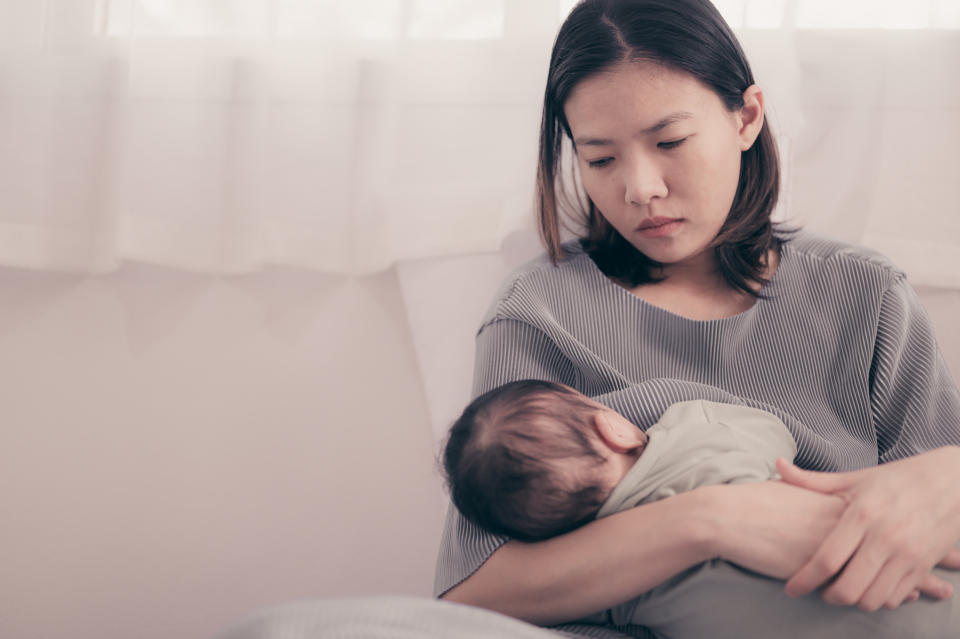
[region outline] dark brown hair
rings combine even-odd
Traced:
[[[738,40],[715,7],[707,0],[581,0],[562,25],[553,48],[544,98],[539,149],[537,206],[541,238],[554,265],[564,254],[560,238],[559,200],[569,209],[582,209],[563,191],[560,170],[564,138],[573,141],[563,108],[573,88],[583,80],[624,61],[646,61],[689,74],[714,91],[731,112],[744,106],[743,93],[755,80]],[[739,181],[732,207],[713,245],[720,272],[730,287],[761,298],[750,283],[766,283],[763,274],[769,249],[778,251],[793,231],[776,228],[770,218],[778,197],[780,173],[777,147],[769,125],[765,120],[758,137],[750,148],[742,153]],[[647,257],[628,242],[604,218],[587,197],[587,211],[579,210],[579,221],[587,230],[580,243],[607,276],[633,286],[658,280],[653,271],[663,265]]]
[[[606,460],[596,449],[590,436],[597,407],[571,389],[548,381],[524,380],[503,385],[475,398],[452,427],[443,454],[444,471],[452,501],[465,518],[491,532],[527,542],[537,541],[570,531],[595,517],[612,487],[602,485],[593,471]]]

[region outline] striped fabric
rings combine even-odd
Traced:
[[[672,403],[693,399],[738,402],[773,412],[785,422],[798,443],[797,465],[830,472],[852,470],[890,461],[948,444],[960,444],[960,394],[938,349],[927,317],[903,273],[878,253],[803,233],[784,246],[779,268],[763,291],[767,297],[736,317],[705,321],[689,320],[645,302],[606,278],[575,243],[567,245],[571,255],[555,268],[543,257],[519,269],[503,286],[478,333],[474,396],[514,379],[537,378],[563,382],[612,407],[646,430]],[[443,593],[470,575],[506,540],[473,527],[451,506],[437,565],[436,593]],[[566,628],[584,636],[621,636],[615,633],[597,634],[598,628]],[[643,636],[641,628],[623,628],[632,636]]]

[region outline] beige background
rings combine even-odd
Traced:
[[[0,269],[0,383],[5,415],[0,437],[0,633],[4,639],[159,639],[207,637],[255,607],[291,599],[363,593],[429,594],[442,516],[426,409],[395,275],[391,272],[358,280],[272,270],[246,278],[212,278],[129,265],[112,276],[90,278]]]

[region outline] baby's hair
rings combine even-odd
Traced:
[[[597,481],[596,468],[604,463],[605,457],[594,447],[593,419],[599,408],[568,387],[546,381],[524,380],[503,385],[476,398],[452,426],[444,452],[444,470],[453,503],[468,520],[491,532],[523,541],[537,541],[570,531],[594,518],[610,490]]]

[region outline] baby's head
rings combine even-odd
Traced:
[[[444,454],[444,467],[453,502],[464,516],[482,528],[523,541],[536,541],[567,532],[593,519],[610,492],[637,459],[647,440],[646,435],[622,416],[566,386],[544,381],[525,380],[498,387],[475,399],[452,426]]]

